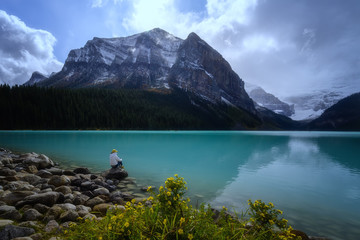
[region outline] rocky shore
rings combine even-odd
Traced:
[[[51,233],[55,233],[75,222],[80,218],[100,218],[106,215],[107,210],[116,207],[125,209],[123,205],[132,200],[141,201],[147,197],[146,186],[137,186],[135,179],[128,177],[128,173],[123,169],[111,169],[99,174],[94,174],[84,167],[77,168],[73,170],[63,170],[47,156],[35,153],[15,154],[8,150],[0,148],[0,239],[4,240],[11,239],[25,240],[30,239],[36,240],[41,239],[46,239]]]

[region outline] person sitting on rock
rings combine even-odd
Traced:
[[[123,168],[122,159],[118,157],[117,152],[119,152],[115,149],[114,148],[111,152],[110,157],[110,164],[112,168],[116,168],[120,166],[121,167]]]

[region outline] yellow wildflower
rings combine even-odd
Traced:
[[[168,205],[171,205],[171,201],[168,201]]]
[[[163,225],[166,225],[167,220],[166,217],[163,221]]]
[[[135,204],[136,203],[136,199],[132,199],[131,202],[131,203]]]
[[[193,239],[193,234],[188,234],[188,239],[191,240]]]
[[[167,192],[167,196],[171,196],[171,192],[169,192],[171,191]]]
[[[163,186],[160,186],[159,189],[159,191],[162,191],[163,190]]]
[[[150,185],[147,189],[147,191],[151,191],[152,187]]]
[[[179,235],[182,235],[184,233],[183,230],[184,229],[179,229],[178,231]]]
[[[102,240],[103,239],[102,236],[99,236],[98,240]]]
[[[271,202],[269,202],[270,207],[274,207],[274,204]]]
[[[185,222],[185,219],[186,218],[182,217],[180,219],[180,225],[183,225],[181,224]]]
[[[178,177],[178,174],[173,175],[176,177]]]
[[[124,226],[127,228],[129,227],[129,222],[125,222]]]

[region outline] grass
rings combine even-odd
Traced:
[[[275,209],[272,203],[266,204],[258,199],[254,202],[249,200],[249,208],[246,213],[238,214],[229,214],[224,206],[221,211],[216,212],[208,205],[202,204],[198,209],[194,208],[189,204],[190,199],[183,197],[187,189],[184,179],[176,175],[165,180],[165,185],[160,187],[158,191],[153,190],[149,186],[148,191],[152,194],[149,198],[142,202],[131,201],[126,203],[125,208],[115,206],[107,211],[107,215],[100,220],[92,219],[79,219],[79,223],[75,223],[67,229],[63,231],[60,237],[66,239],[90,239],[104,240],[127,239],[171,239],[182,240],[186,239],[190,240],[195,239],[245,239],[249,240],[262,239],[297,239],[292,230],[285,219],[281,218],[282,211]]]

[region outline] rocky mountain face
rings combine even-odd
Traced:
[[[33,85],[38,83],[47,79],[47,77],[39,72],[35,71],[30,78],[24,85]]]
[[[272,94],[266,92],[265,90],[258,86],[249,83],[245,83],[245,88],[249,95],[260,107],[264,107],[276,113],[289,117],[295,113],[294,104],[290,105],[280,100],[275,96]]]
[[[291,117],[292,119],[297,120],[312,120],[320,116],[325,110],[338,102],[338,101],[347,96],[340,92],[332,91],[327,91],[323,90],[325,91],[320,91],[289,97],[288,96],[285,100],[295,106],[295,113]]]
[[[332,106],[325,110],[321,116],[314,120],[310,122],[307,126],[307,130],[334,130],[355,131],[359,131],[360,127],[360,93],[356,93],[349,96],[341,100]]]
[[[40,86],[67,87],[71,88],[94,87],[147,89],[156,88],[179,88],[197,95],[212,102],[225,102],[242,108],[251,113],[256,114],[255,106],[244,89],[244,83],[232,69],[230,65],[220,54],[193,32],[184,40],[178,38],[161,29],[157,28],[150,31],[127,37],[117,38],[95,38],[87,42],[85,46],[79,49],[71,50],[62,70],[46,79],[35,81],[27,81],[27,85],[36,84]]]

